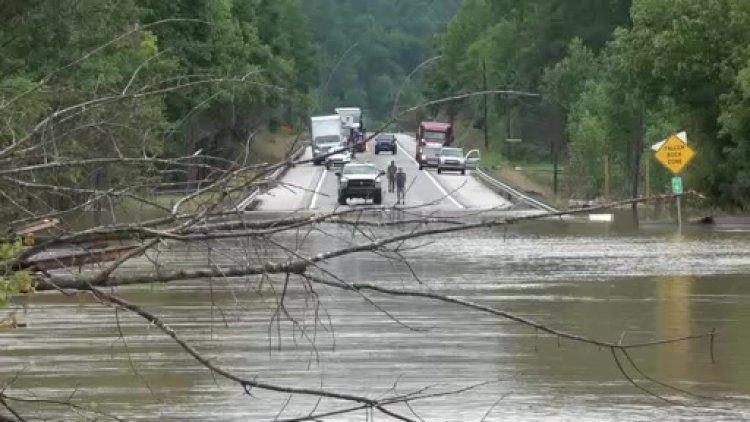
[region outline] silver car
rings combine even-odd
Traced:
[[[466,159],[462,148],[450,148],[446,147],[441,149],[438,155],[437,173],[441,173],[444,171],[459,171],[464,175],[466,171]]]
[[[332,150],[343,150],[335,154],[331,155],[326,158],[325,163],[326,169],[330,171],[333,168],[342,168],[351,162],[351,153],[346,144],[347,143],[342,143]]]

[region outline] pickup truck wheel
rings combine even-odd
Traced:
[[[419,166],[419,170],[423,170],[423,165],[420,164]]]
[[[379,154],[379,150],[377,149],[376,148],[374,152],[377,156]]]
[[[382,192],[380,191],[374,193],[373,200],[374,204],[380,205],[381,203],[382,205]]]
[[[341,205],[347,205],[347,197],[340,194],[338,198],[338,203]]]
[[[440,174],[442,173],[442,169],[439,167],[438,166],[437,173]]]
[[[466,171],[465,169],[462,169],[461,172],[462,175],[465,175]]]

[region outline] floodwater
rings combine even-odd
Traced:
[[[617,233],[602,226],[538,222],[509,230],[495,229],[427,239],[408,244],[404,253],[419,281],[404,264],[368,253],[332,260],[323,269],[346,281],[368,282],[384,287],[417,289],[459,297],[527,317],[565,331],[607,341],[635,342],[717,331],[712,363],[708,339],[633,351],[634,361],[651,377],[712,398],[694,399],[651,383],[627,367],[641,384],[678,404],[669,404],[634,388],[621,375],[609,351],[536,333],[533,329],[491,315],[422,298],[404,298],[373,294],[364,296],[319,285],[313,285],[319,304],[299,279],[292,279],[284,302],[297,327],[282,315],[280,324],[274,317],[284,278],[217,279],[125,288],[119,294],[159,315],[214,363],[246,377],[286,386],[318,388],[376,398],[396,394],[449,392],[473,386],[464,392],[427,398],[388,408],[407,417],[429,421],[562,420],[741,420],[750,418],[750,233],[691,232],[680,237],[668,230]],[[29,326],[0,333],[0,383],[13,383],[6,392],[18,396],[67,400],[130,420],[279,420],[350,407],[348,403],[253,390],[249,396],[243,389],[212,375],[161,333],[135,316],[92,302],[88,297],[46,293],[16,302],[17,318]],[[189,246],[170,245],[158,258],[179,266],[219,265],[285,257],[280,249],[248,240]],[[350,230],[324,226],[321,232],[284,234],[275,239],[308,255],[328,250],[352,240]],[[51,404],[15,404],[26,418],[82,419],[81,415]],[[362,410],[324,420],[389,420],[386,415]]]

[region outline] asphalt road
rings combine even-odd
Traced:
[[[369,161],[385,171],[392,159],[407,172],[407,185],[406,206],[411,207],[417,206],[425,210],[455,211],[460,210],[500,210],[509,208],[512,204],[485,186],[468,172],[465,176],[458,173],[445,173],[438,175],[434,169],[420,171],[414,158],[416,144],[414,138],[400,133],[397,137],[399,145],[398,154],[384,153],[376,155],[371,152],[373,144],[368,144],[368,152],[357,154],[356,159],[360,161]],[[333,172],[326,171],[324,167],[307,164],[292,169],[283,177],[278,186],[260,197],[259,211],[330,210],[342,207],[337,202],[338,179]],[[387,207],[395,206],[396,193],[388,193],[384,182],[384,194],[383,205]],[[349,207],[372,205],[360,199],[349,199]],[[309,149],[305,153],[305,157],[310,157]]]

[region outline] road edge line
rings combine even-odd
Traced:
[[[307,209],[315,209],[318,199],[320,191],[322,187],[324,181],[327,175],[328,171],[327,169],[323,168],[323,170],[320,178],[313,194],[313,196],[310,205]]]
[[[432,174],[428,171],[419,170],[427,175],[427,176],[439,190],[444,196],[451,200],[456,207],[463,210],[468,208],[457,200],[434,178]],[[402,151],[413,162],[414,162],[418,170],[419,165],[415,158],[410,154],[408,153],[406,149],[400,141],[397,138],[396,141],[399,146],[399,151]]]

